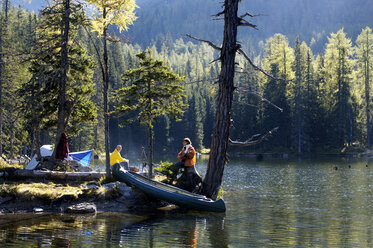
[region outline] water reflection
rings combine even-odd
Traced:
[[[265,158],[261,161],[244,158],[231,161],[225,171],[223,188],[227,211],[225,215],[208,213],[192,212],[182,213],[178,212],[166,213],[146,218],[128,215],[64,216],[42,216],[30,219],[26,215],[16,221],[7,220],[5,216],[0,216],[0,223],[9,222],[5,225],[0,225],[0,247],[206,247],[373,247],[373,163],[365,159],[308,159],[296,160],[269,159]],[[204,164],[199,163],[198,167],[200,171],[204,171]],[[336,165],[339,170],[333,170]]]
[[[228,247],[229,241],[229,237],[228,230],[224,223],[225,215],[217,215],[194,213],[193,213],[171,215],[154,217],[146,221],[122,229],[121,234],[121,242],[127,244],[131,247],[137,246],[138,247],[212,247]],[[139,239],[133,238],[135,236],[139,237]]]

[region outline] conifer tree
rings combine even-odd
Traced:
[[[370,112],[371,106],[371,82],[373,78],[373,72],[372,68],[373,64],[373,34],[371,28],[367,27],[362,30],[356,41],[357,47],[356,51],[357,51],[358,66],[359,74],[362,78],[364,86],[365,98],[365,110],[366,126],[365,124],[366,132],[366,144],[367,148],[371,148],[371,124],[370,120],[371,116]]]
[[[117,97],[119,103],[115,111],[118,115],[127,115],[134,112],[137,114],[134,118],[128,119],[121,124],[125,124],[131,121],[139,120],[141,124],[146,126],[148,130],[148,155],[149,177],[152,177],[153,153],[153,124],[160,116],[169,115],[177,121],[183,113],[183,109],[187,106],[183,103],[184,91],[182,86],[173,83],[176,82],[182,82],[184,78],[174,73],[169,67],[165,66],[161,60],[156,60],[152,58],[151,50],[149,49],[136,55],[140,61],[140,67],[128,70],[124,75],[124,79],[129,85],[118,90]]]
[[[325,99],[330,107],[328,112],[331,113],[331,120],[335,128],[336,126],[336,132],[333,136],[335,137],[337,147],[344,147],[344,144],[351,145],[352,141],[352,117],[351,92],[352,70],[353,62],[351,58],[353,53],[352,44],[350,39],[346,37],[346,34],[342,28],[336,33],[332,33],[328,43],[326,47],[325,54],[326,79],[327,85],[325,85],[328,99]]]
[[[91,100],[90,96],[93,92],[92,75],[94,66],[90,59],[86,54],[85,48],[79,43],[76,38],[79,26],[84,19],[83,6],[70,3],[69,12],[69,29],[68,52],[66,60],[68,68],[66,72],[66,80],[64,86],[60,81],[63,76],[61,70],[61,52],[63,44],[61,44],[61,27],[64,27],[64,16],[66,7],[57,1],[55,4],[47,7],[41,12],[40,19],[36,33],[36,41],[32,48],[33,55],[31,59],[31,64],[29,69],[32,75],[31,79],[20,89],[20,94],[25,100],[23,108],[37,136],[40,128],[47,129],[54,128],[58,129],[59,122],[61,117],[59,107],[61,103],[61,86],[65,89],[63,109],[64,107],[63,130],[67,129],[70,134],[78,133],[77,127],[83,122],[90,122],[94,120],[96,108]],[[36,143],[40,145],[38,141]]]

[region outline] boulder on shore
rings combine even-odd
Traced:
[[[84,202],[82,203],[76,204],[69,206],[65,209],[65,213],[81,214],[92,213],[96,213],[97,209],[95,204],[93,203]]]
[[[134,194],[132,188],[129,187],[124,184],[121,183],[117,181],[118,182],[114,182],[102,185],[102,187],[106,188],[108,190],[114,190],[114,189],[121,195],[127,198],[128,199],[134,199],[136,196],[135,192]]]

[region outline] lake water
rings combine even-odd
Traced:
[[[196,212],[174,213],[145,217],[121,214],[98,214],[94,216],[72,216],[66,215],[38,216],[26,215],[0,227],[0,247],[373,247],[373,162],[366,159],[347,159],[337,158],[329,159],[264,159],[260,161],[250,158],[233,159],[225,169],[223,189],[223,197],[227,206],[227,212],[223,214]],[[198,168],[204,174],[207,161],[200,158]]]

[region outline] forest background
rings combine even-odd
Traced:
[[[258,73],[239,56],[236,77],[237,92],[233,106],[233,121],[230,138],[243,141],[255,134],[262,134],[276,127],[280,127],[269,141],[252,147],[231,148],[231,152],[250,153],[274,152],[289,153],[328,153],[344,151],[349,147],[363,152],[371,143],[370,130],[372,126],[370,119],[373,49],[372,19],[373,1],[323,0],[313,1],[303,0],[269,1],[248,0],[239,5],[243,13],[248,10],[253,14],[264,14],[253,19],[260,30],[242,29],[238,38],[246,52],[266,71],[288,81],[274,81]],[[222,22],[211,17],[220,11],[220,1],[208,0],[139,0],[137,14],[138,18],[127,32],[120,33],[114,28],[110,30],[111,35],[119,37],[121,42],[109,42],[110,100],[108,109],[113,110],[116,103],[115,91],[126,84],[122,78],[125,71],[138,65],[135,55],[149,46],[155,57],[162,60],[176,72],[186,76],[185,87],[187,108],[181,121],[177,122],[163,116],[154,126],[155,153],[176,153],[183,137],[190,137],[198,152],[210,146],[215,113],[219,64],[215,60],[219,55],[208,45],[195,42],[183,36],[188,33],[200,38],[211,40],[217,44],[221,44]],[[2,98],[1,102],[3,115],[1,129],[2,150],[6,156],[14,157],[22,153],[28,153],[35,148],[35,131],[33,119],[29,112],[32,106],[27,90],[34,74],[32,62],[25,54],[31,54],[39,19],[37,10],[47,5],[43,1],[21,2],[10,2],[6,29],[2,28],[4,64],[1,76]],[[100,153],[104,151],[104,129],[101,75],[98,65],[93,68],[89,80],[93,90],[87,90],[86,97],[96,105],[94,118],[70,123],[67,133],[71,151],[93,149]],[[110,137],[111,151],[118,144],[122,144],[127,154],[138,154],[147,143],[147,129],[138,123],[130,123],[123,128],[119,126],[125,117],[117,118],[113,114],[110,118]],[[78,27],[76,36],[91,61],[97,65],[98,60],[93,43],[102,49],[102,41],[93,34],[91,42],[85,29]],[[49,121],[56,118],[56,112],[51,111],[40,123],[40,144],[53,143],[56,128]],[[1,12],[4,16],[5,1],[1,1]],[[4,17],[0,25],[4,27]]]

